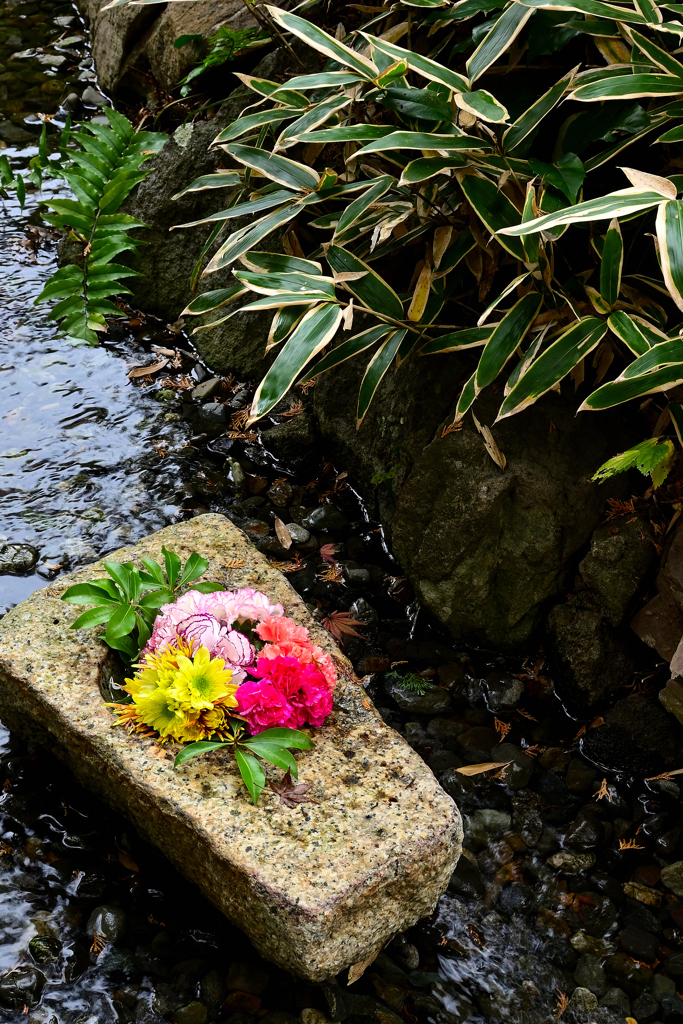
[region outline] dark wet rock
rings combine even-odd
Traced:
[[[660,1006],[650,993],[645,992],[640,995],[632,1002],[631,1011],[638,1023],[639,1024],[648,1024],[656,1018]]]
[[[175,1010],[172,1015],[172,1020],[173,1024],[206,1024],[208,1017],[208,1011],[205,1004],[197,1000],[193,1000],[192,1002]]]
[[[673,978],[670,978],[660,973],[655,973],[652,981],[651,990],[653,996],[659,1003],[665,996],[676,996],[676,984]]]
[[[603,966],[608,976],[616,981],[620,987],[624,989],[632,998],[650,984],[654,972],[644,964],[634,961],[625,951],[608,955],[603,962]]]
[[[588,989],[583,987],[577,986],[571,995],[569,1002],[568,1009],[577,1021],[587,1021],[591,1019],[598,1007],[598,1000],[594,993]]]
[[[524,692],[524,683],[511,673],[493,672],[488,674],[482,682],[483,696],[490,711],[497,715],[512,712],[519,702]]]
[[[565,784],[571,792],[583,792],[591,787],[596,777],[596,770],[582,759],[578,757],[574,757],[570,761],[565,774]]]
[[[220,392],[222,385],[222,378],[218,377],[211,377],[197,385],[191,392],[191,397],[194,402],[206,402]]]
[[[605,973],[600,962],[600,958],[590,953],[584,953],[580,958],[578,963],[574,972],[574,978],[577,984],[582,987],[587,989],[599,998],[603,996],[607,990],[607,982]]]
[[[420,955],[417,947],[406,939],[405,935],[399,934],[391,942],[390,947],[392,955],[401,965],[406,971],[414,971],[419,967],[420,959]]]
[[[114,905],[103,905],[92,911],[86,926],[86,932],[91,938],[97,935],[103,936],[107,942],[114,944],[122,938],[126,928],[126,915],[124,911]]]
[[[580,563],[578,585],[575,589],[587,592],[606,620],[613,626],[621,626],[636,600],[640,583],[655,563],[657,556],[647,520],[639,516],[626,521],[599,527],[593,534],[589,552]]]
[[[666,959],[666,968],[669,974],[676,978],[683,977],[683,952],[678,953],[673,953]]]
[[[105,107],[111,107],[112,103],[110,99],[98,90],[91,86],[87,86],[82,93],[82,102],[88,106]]]
[[[663,1019],[667,1024],[681,1024],[683,1021],[683,999],[677,996],[664,996],[661,1001],[661,1011]]]
[[[353,617],[357,619],[365,625],[372,628],[378,624],[379,618],[377,611],[365,598],[361,597],[356,599],[350,607],[349,610]]]
[[[595,433],[586,416],[575,417],[574,403],[553,395],[540,400],[516,422],[502,421],[492,430],[508,462],[504,473],[489,458],[473,423],[442,438],[440,426],[453,416],[452,380],[466,370],[465,358],[451,354],[403,366],[381,383],[360,429],[356,430],[354,401],[364,369],[362,360],[351,360],[319,378],[315,391],[315,407],[323,436],[335,461],[351,471],[364,497],[376,503],[397,558],[421,601],[460,641],[507,649],[528,640],[544,619],[549,601],[558,597],[571,582],[575,558],[598,524],[607,491],[589,482],[596,464],[624,441],[620,415],[602,421],[597,451]],[[493,423],[500,398],[487,391],[478,397],[477,416],[482,422]],[[371,483],[373,477],[392,472],[391,485]]]
[[[486,890],[486,883],[475,859],[468,849],[464,849],[448,885],[449,892],[466,899],[475,899],[483,896]]]
[[[345,516],[332,505],[322,505],[311,512],[304,517],[301,524],[304,528],[310,531],[321,532],[325,533],[329,532],[338,533],[344,532],[348,527],[348,522]]]
[[[565,845],[582,850],[592,850],[604,845],[611,833],[611,827],[602,822],[591,813],[582,811],[574,820],[564,837]]]
[[[227,424],[229,419],[229,414],[224,404],[217,402],[207,402],[199,406],[197,411],[200,421],[205,425],[219,427]]]
[[[9,120],[2,120],[0,123],[0,140],[11,146],[21,145],[35,140],[35,136],[30,132]]]
[[[624,1017],[629,1016],[631,1011],[630,1001],[628,995],[621,989],[617,987],[612,987],[606,991],[600,1000],[600,1006],[604,1006],[614,1010]]]
[[[683,725],[683,683],[678,679],[671,679],[659,693],[658,698],[665,710],[671,714]]]
[[[286,526],[294,544],[299,545],[306,544],[311,538],[311,534],[303,527],[295,523],[287,523]]]
[[[439,687],[424,680],[423,693],[403,687],[400,679],[393,675],[385,677],[385,690],[388,695],[393,698],[402,710],[422,714],[430,714],[435,715],[447,711],[450,707],[451,700],[449,694]]]
[[[661,869],[661,881],[668,889],[676,895],[683,897],[683,861],[678,861],[671,864],[667,865]],[[680,955],[683,959],[683,954]]]
[[[167,1016],[182,1005],[183,1000],[174,987],[167,983],[162,981],[158,981],[155,986],[154,993],[152,1000],[152,1007],[158,1015]]]
[[[534,772],[533,758],[529,757],[518,747],[510,743],[502,743],[491,750],[492,759],[502,762],[511,762],[505,770],[505,783],[511,790],[520,790],[528,785]]]
[[[629,679],[634,669],[634,662],[625,651],[621,636],[599,612],[589,605],[583,604],[580,597],[575,600],[555,607],[548,617],[548,630],[552,638],[557,657],[557,677],[562,689],[572,697],[591,704],[617,689]]]
[[[0,575],[9,574],[15,575],[30,572],[38,561],[39,553],[36,548],[28,544],[2,542],[0,546]]]
[[[335,980],[324,983],[323,992],[328,1008],[331,1019],[338,1022],[344,1021],[350,1013],[350,1009],[348,1005],[347,994]]]
[[[301,469],[307,466],[316,458],[318,441],[314,419],[309,413],[304,413],[279,423],[261,434],[263,448],[282,465],[292,470]]]
[[[536,908],[537,903],[537,899],[531,887],[522,882],[516,882],[503,888],[499,900],[499,905],[502,910],[511,915],[524,914],[530,912]]]
[[[641,775],[655,774],[677,763],[681,755],[680,745],[673,721],[660,706],[644,699],[636,698],[626,698],[619,701],[605,715],[605,724],[587,732],[582,741],[581,748],[583,754],[601,768]]]
[[[472,764],[477,760],[482,761],[491,760],[491,749],[496,746],[499,738],[495,731],[487,726],[475,726],[462,734],[459,739],[459,747],[473,758]]]
[[[345,581],[350,587],[362,588],[367,587],[370,583],[370,573],[365,569],[353,563],[343,563],[342,570],[342,574]]]
[[[669,594],[663,593],[657,595],[638,611],[631,621],[631,627],[638,637],[648,646],[654,649],[667,661],[672,661],[683,635],[683,611]]]
[[[581,910],[581,918],[585,931],[590,935],[596,938],[601,938],[611,932],[618,919],[618,912],[613,902],[607,894],[591,892],[582,893],[580,902]]]
[[[483,808],[476,811],[474,815],[474,819],[484,830],[488,835],[499,835],[505,832],[510,828],[511,820],[511,814],[491,808]]]
[[[231,964],[226,979],[226,986],[228,991],[242,991],[256,995],[260,995],[264,992],[268,985],[269,978],[268,974],[262,965],[249,961],[238,961]]]
[[[657,957],[659,946],[659,939],[654,935],[637,927],[629,926],[618,935],[621,948],[635,959],[651,964]]]
[[[550,856],[548,860],[550,865],[560,871],[570,874],[577,874],[587,870],[594,865],[596,859],[594,853],[577,853],[569,851],[561,851]]]
[[[29,950],[34,961],[40,966],[57,962],[60,956],[62,948],[62,944],[60,940],[51,936],[45,935],[36,935],[29,943]]]
[[[46,979],[42,972],[29,966],[19,966],[0,977],[0,1005],[8,1009],[22,1010],[24,1006],[33,1006],[39,1001]]]

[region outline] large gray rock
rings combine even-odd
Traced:
[[[103,0],[79,0],[78,6],[90,30],[92,50],[100,86],[112,95],[129,93],[157,98],[158,88],[170,92],[181,78],[192,68],[202,53],[195,44],[176,49],[173,44],[179,36],[201,34],[207,37],[216,33],[222,24],[240,30],[255,25],[246,5],[239,0],[205,0],[200,4],[176,3],[141,7],[126,6],[103,11]]]
[[[570,599],[552,609],[547,622],[548,631],[553,640],[558,663],[555,667],[556,681],[569,696],[591,704],[617,689],[628,680],[635,667],[638,653],[636,639],[620,630],[638,597],[639,587],[658,559],[648,523],[639,517],[626,516],[598,528],[593,534],[589,551],[580,563]]]
[[[468,416],[461,428],[442,437],[442,429],[452,418],[460,382],[471,373],[471,360],[461,355],[412,360],[386,375],[359,431],[355,427],[355,398],[367,359],[352,360],[320,378],[313,393],[322,431],[337,465],[351,471],[367,499],[375,499],[397,558],[423,604],[460,640],[506,649],[526,642],[544,619],[549,604],[564,591],[574,574],[577,556],[597,526],[606,497],[623,484],[595,485],[589,479],[601,462],[624,446],[630,430],[621,411],[601,417],[599,426],[591,414],[575,415],[578,399],[567,400],[553,393],[525,412],[492,428],[495,439],[508,461],[503,472],[487,454],[482,438]],[[475,411],[481,423],[492,424],[501,395],[488,392],[479,397]]]
[[[112,713],[103,706],[99,685],[109,679],[114,657],[92,630],[74,631],[69,628],[78,610],[58,599],[68,584],[88,581],[103,571],[100,563],[65,577],[9,612],[0,623],[0,715],[9,727],[41,741],[68,763],[80,781],[125,815],[244,932],[262,954],[294,973],[318,982],[376,953],[390,938],[430,912],[445,889],[460,852],[462,833],[459,812],[421,759],[396,732],[386,726],[358,684],[349,663],[286,581],[228,520],[218,515],[207,515],[170,527],[108,557],[119,561],[159,556],[163,543],[185,558],[195,549],[209,557],[208,577],[230,588],[261,588],[310,630],[312,638],[335,658],[339,675],[334,710],[323,730],[314,730],[316,748],[300,757],[300,781],[313,783],[313,801],[297,812],[284,808],[270,788],[253,807],[230,756],[218,750],[177,770],[152,742],[112,728]],[[235,559],[243,561],[243,569],[225,569]],[[275,780],[281,773],[267,767],[267,774]]]

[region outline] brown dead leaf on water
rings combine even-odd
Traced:
[[[137,873],[139,872],[139,868],[137,864],[125,850],[118,850],[118,860],[124,867],[133,872]]]
[[[135,379],[148,376],[162,369],[168,364],[169,360],[166,356],[157,361],[147,366],[137,366],[132,368],[127,375],[128,379]]]
[[[455,771],[466,776],[472,776],[494,770],[507,768],[513,761],[506,762],[485,762],[473,765],[463,766]]]
[[[594,799],[597,801],[607,798],[610,803],[612,802],[612,796],[609,790],[606,777],[604,777],[598,790],[594,795]]]
[[[554,1014],[555,1018],[559,1020],[569,1005],[569,999],[565,992],[558,989],[557,991],[557,1002]]]
[[[646,781],[653,781],[662,779],[666,780],[676,775],[683,774],[683,768],[674,770],[668,771],[661,774],[653,777],[649,777]]]
[[[98,957],[106,945],[106,938],[104,934],[95,932],[93,936],[93,940],[89,951]]]
[[[275,532],[278,540],[284,549],[289,550],[293,542],[290,532],[285,523],[280,518],[275,518]]]
[[[495,440],[489,427],[481,424],[473,412],[472,417],[476,428],[481,435],[487,452],[494,462],[503,470],[506,468],[506,457],[499,448]]]
[[[502,741],[509,733],[511,731],[512,725],[501,720],[496,717],[494,720],[494,727],[496,731],[500,736]]]

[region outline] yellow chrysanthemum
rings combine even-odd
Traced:
[[[182,732],[188,723],[187,718],[179,708],[177,702],[166,688],[157,687],[150,692],[142,694],[135,699],[138,715],[142,722],[155,730],[163,737],[181,738]]]
[[[180,657],[192,657],[192,640],[188,643],[179,637],[175,645],[160,652],[152,652],[146,655],[145,661],[135,666],[137,670],[134,677],[125,679],[126,689],[137,702],[137,697],[152,694],[157,687],[166,690],[173,682],[178,669],[178,661]]]
[[[214,704],[219,701],[225,705],[234,707],[237,703],[234,696],[237,686],[231,683],[232,671],[225,668],[225,660],[218,658],[211,658],[207,648],[200,647],[191,659],[182,655],[178,657],[178,667],[169,690],[179,709],[186,714],[195,717],[199,712],[213,708]]]

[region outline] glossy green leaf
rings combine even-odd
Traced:
[[[250,423],[269,412],[286,393],[307,364],[330,342],[336,333],[341,322],[342,312],[339,305],[327,302],[309,311],[302,319],[290,337],[285,343],[278,356],[257,389],[250,412]]]
[[[665,392],[683,383],[683,362],[675,365],[669,365],[649,373],[625,379],[618,379],[602,386],[590,395],[582,405],[579,411],[590,410],[604,410],[615,406],[652,393]]]
[[[115,608],[108,620],[108,624],[104,639],[109,643],[113,640],[126,636],[131,633],[135,626],[135,615],[132,607],[126,605]]]
[[[299,142],[304,143],[325,143],[339,142],[344,143],[357,141],[361,142],[379,139],[396,131],[394,126],[359,124],[324,129],[300,135]]]
[[[683,83],[673,76],[660,74],[639,74],[611,76],[606,72],[603,79],[575,88],[571,95],[572,99],[584,102],[594,102],[612,99],[636,99],[660,96],[671,96],[683,93]]]
[[[395,184],[395,180],[387,174],[373,180],[366,191],[346,207],[339,218],[334,232],[333,241],[337,243],[341,242],[344,234],[350,226],[356,222],[369,207],[385,194]]]
[[[400,149],[454,152],[466,150],[491,149],[490,143],[460,133],[454,135],[404,131],[396,131],[368,144],[354,154],[354,158],[368,153],[381,152]]]
[[[623,242],[618,220],[613,219],[606,234],[601,260],[600,277],[600,293],[607,304],[612,308],[619,296],[623,263]]]
[[[516,0],[521,4],[528,7],[559,11],[572,11],[581,13],[594,17],[611,19],[626,23],[646,24],[646,19],[640,12],[636,12],[633,8],[625,8],[620,5],[603,2],[599,0]]]
[[[435,61],[412,50],[407,50],[383,39],[361,32],[360,34],[371,44],[374,49],[396,60],[405,60],[409,67],[428,80],[444,85],[453,90],[459,92],[468,90],[469,86],[467,79]]]
[[[650,348],[625,368],[619,379],[627,379],[647,373],[665,366],[683,363],[683,339],[675,338],[661,343]]]
[[[397,320],[402,320],[404,316],[402,303],[397,294],[377,272],[349,251],[337,245],[331,245],[327,250],[326,259],[335,274],[347,274],[364,273],[365,276],[357,280],[344,281],[345,288],[368,309]]]
[[[406,334],[406,330],[398,330],[391,334],[382,344],[370,361],[367,367],[359,389],[356,427],[359,428],[377,389],[395,356]]]
[[[518,236],[541,230],[545,231],[563,224],[581,223],[618,218],[660,205],[664,200],[660,193],[632,187],[624,189],[599,198],[580,203],[574,206],[535,219],[520,225],[501,228],[501,234]]]
[[[266,9],[277,24],[332,60],[352,69],[365,79],[374,79],[379,73],[378,68],[369,60],[326,33],[317,26],[293,14],[289,14],[279,8],[266,5]]]
[[[490,325],[484,327],[468,328],[448,333],[430,341],[422,346],[420,353],[422,355],[440,354],[463,350],[486,345],[496,325]]]
[[[636,321],[624,311],[619,310],[614,312],[609,316],[608,323],[611,330],[635,355],[641,355],[649,350],[650,345]]]
[[[385,323],[380,325],[370,328],[342,342],[316,364],[312,369],[309,376],[316,377],[320,374],[339,365],[347,360],[364,351],[387,336],[394,329]]]
[[[256,251],[250,251],[241,257],[241,261],[248,269],[258,272],[281,274],[292,274],[297,273],[310,276],[322,276],[322,265],[316,261],[287,255],[286,254]]]
[[[250,751],[269,763],[284,770],[289,770],[293,778],[298,778],[298,767],[294,757],[287,748],[282,746],[279,742],[263,740],[261,735],[248,740],[243,741],[240,745],[242,749],[246,748]]]
[[[561,191],[571,203],[575,203],[582,186],[586,173],[583,163],[574,153],[567,153],[554,164],[548,164],[530,157],[529,163],[534,172],[540,176],[544,182]]]
[[[260,172],[272,180],[288,187],[299,190],[315,190],[318,186],[320,179],[316,171],[288,158],[253,147],[236,144],[232,144],[224,148],[227,152],[242,164]]]
[[[89,609],[76,618],[70,628],[75,629],[90,628],[108,622],[112,617],[118,606],[114,603],[106,605],[102,605]]]
[[[480,119],[492,123],[505,123],[509,117],[507,109],[489,92],[485,90],[459,93],[457,103],[459,107],[473,114]]]
[[[461,420],[472,405],[476,398],[475,379],[476,369],[465,384],[461,393],[456,407],[455,422]]]
[[[270,214],[253,225],[240,232],[235,233],[219,248],[206,269],[203,276],[230,265],[242,256],[276,229],[296,217],[303,207],[300,203],[292,202]]]
[[[494,381],[524,338],[541,308],[543,297],[535,293],[530,293],[519,299],[494,328],[481,356],[475,376],[475,387],[477,391],[482,390]]]
[[[607,324],[595,317],[587,317],[574,324],[566,330],[535,360],[503,401],[498,415],[497,421],[519,412],[533,403],[560,381],[591,351],[598,345],[607,331]]]
[[[683,311],[683,200],[671,200],[660,206],[657,217],[656,226],[662,274],[668,290],[677,307]]]
[[[236,119],[219,133],[212,144],[217,145],[228,143],[248,133],[255,133],[266,124],[276,126],[297,116],[297,111],[291,109],[287,110],[279,107],[271,109],[258,111]],[[235,175],[239,184],[239,178],[235,172],[222,172]],[[212,175],[207,175],[203,177],[211,179]]]
[[[181,316],[188,315],[192,316],[204,314],[221,307],[229,302],[233,301],[247,293],[247,288],[235,283],[225,288],[212,290],[203,293],[192,300],[182,312]]]
[[[475,50],[467,62],[467,71],[471,83],[478,78],[509,48],[532,16],[534,12],[532,7],[525,7],[520,3],[514,2],[505,9],[489,32]]]
[[[422,157],[408,163],[404,168],[399,182],[399,186],[416,184],[431,178],[450,169],[464,166],[467,161],[465,157],[453,152],[450,156],[442,157]]]
[[[524,261],[525,255],[521,242],[507,237],[510,232],[503,229],[511,229],[513,225],[518,225],[521,219],[521,215],[504,193],[489,179],[472,175],[467,175],[462,178],[461,185],[467,199],[480,219],[492,234],[496,234],[501,245],[518,259]],[[516,234],[525,232],[514,229]]]
[[[317,103],[286,128],[279,136],[276,142],[275,149],[280,150],[289,148],[297,144],[301,136],[305,135],[313,131],[351,103],[350,96],[338,95]]]
[[[254,804],[257,804],[266,782],[266,777],[263,769],[256,758],[251,754],[245,753],[236,746],[234,751],[237,764],[242,778]]]

